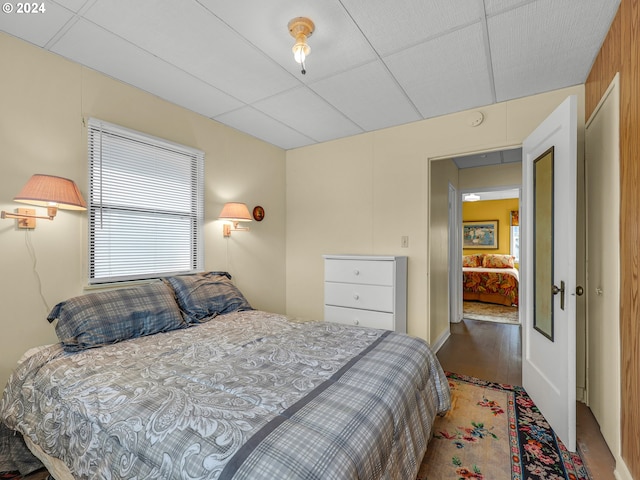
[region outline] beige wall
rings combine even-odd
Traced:
[[[94,117],[200,149],[205,152],[205,268],[228,270],[254,307],[277,312],[285,312],[285,152],[277,148],[93,71],[4,34],[0,34],[0,57],[3,61],[0,82],[0,209],[12,211],[21,205],[11,201],[32,173],[47,173],[72,178],[87,197],[87,172],[86,131],[82,118]],[[2,334],[0,338],[0,384],[4,385],[19,356],[29,347],[56,341],[54,329],[45,319],[49,308],[58,302],[87,291],[86,254],[87,233],[86,212],[60,211],[54,222],[39,220],[36,229],[28,234],[15,228],[14,220],[0,220],[0,303],[2,307]],[[225,201],[244,201],[250,206],[262,205],[267,213],[263,222],[251,222],[251,232],[235,232],[228,240],[221,237],[222,224],[216,218]],[[33,244],[45,305],[39,294],[38,282],[26,244],[27,239]]]
[[[321,255],[338,253],[408,255],[408,332],[432,342],[442,333],[440,328],[430,328],[441,319],[430,319],[427,290],[429,186],[428,160],[516,146],[568,95],[577,94],[579,102],[579,130],[584,131],[584,86],[569,88],[480,108],[486,119],[479,127],[470,127],[467,123],[469,112],[463,112],[289,151],[286,156],[287,194],[287,264],[286,271],[287,313],[312,318],[323,319],[323,267]],[[403,234],[409,236],[409,248],[400,248],[400,238]],[[432,271],[431,282],[447,282]]]
[[[521,163],[509,163],[507,164],[486,166],[480,167],[462,169],[459,176],[460,188],[462,191],[474,189],[494,189],[498,187],[514,187],[521,186],[522,180],[522,167]]]
[[[449,333],[450,311],[450,275],[456,275],[449,269],[449,183],[458,189],[459,170],[451,159],[430,162],[430,184],[429,239],[428,243],[429,253],[429,261],[428,268],[431,273],[431,281],[428,286],[430,292],[428,309],[431,321],[429,327],[429,338],[433,344],[445,339],[440,337],[444,332]]]

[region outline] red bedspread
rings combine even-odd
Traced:
[[[482,268],[469,268],[465,267],[463,270],[463,298],[466,300],[477,300],[505,305],[518,305],[518,290],[519,278],[517,269],[503,268],[498,269]]]

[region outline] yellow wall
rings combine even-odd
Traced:
[[[498,220],[498,250],[464,248],[464,255],[475,253],[485,253],[510,254],[510,212],[519,208],[519,199],[504,199],[502,200],[491,200],[472,202],[463,202],[462,207],[462,216],[463,222],[472,221]]]
[[[94,117],[205,151],[205,227],[204,231],[205,269],[228,270],[254,307],[277,312],[285,312],[285,151],[77,64],[0,32],[0,57],[3,61],[0,82],[0,209],[10,211],[22,205],[11,200],[33,173],[49,173],[73,179],[87,198],[87,132],[82,119]],[[27,348],[56,341],[54,329],[45,319],[49,309],[59,301],[87,292],[86,256],[87,234],[86,213],[61,210],[54,221],[39,220],[35,230],[27,234],[16,229],[14,220],[0,220],[0,303],[2,307],[0,345],[0,385],[4,385],[18,358]],[[217,217],[225,201],[244,201],[250,206],[262,205],[266,212],[265,221],[250,223],[250,232],[234,232],[227,240],[222,237],[222,224]],[[26,245],[27,240],[33,245],[43,292],[41,300],[32,258]]]

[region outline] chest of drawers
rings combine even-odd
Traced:
[[[402,256],[324,255],[325,270],[324,287],[324,316],[327,321],[385,329],[406,333],[407,287],[407,256]]]

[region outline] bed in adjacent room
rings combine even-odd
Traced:
[[[463,256],[463,300],[468,301],[478,301],[509,306],[517,306],[519,291],[519,273],[514,264],[514,257],[510,255],[490,254],[473,254]]]
[[[449,408],[448,382],[434,354],[423,340],[389,331],[324,322],[302,322],[281,315],[253,310],[226,275],[212,273],[169,278],[164,282],[77,297],[57,305],[48,318],[57,320],[56,331],[62,343],[34,349],[24,356],[9,380],[0,405],[0,470],[19,469],[25,474],[45,464],[58,480],[70,478],[150,478],[247,479],[300,478],[414,478],[429,441],[434,417]]]

